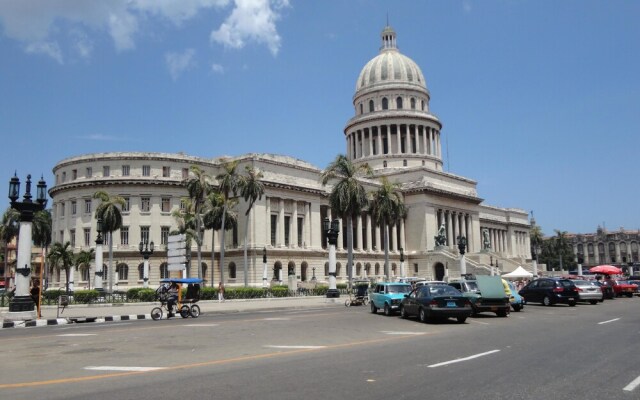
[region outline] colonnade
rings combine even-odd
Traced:
[[[384,234],[383,227],[375,225],[370,215],[366,214],[361,214],[356,217],[353,222],[354,233],[353,240],[353,248],[356,250],[371,252],[384,250]],[[400,247],[406,249],[405,223],[403,219],[399,223],[389,228],[389,251],[394,252],[399,252]],[[339,218],[340,228],[340,235],[337,246],[338,251],[346,248],[347,221]],[[325,216],[332,216],[331,209],[327,207]]]
[[[312,240],[311,203],[288,199],[273,197],[266,198],[266,210],[265,237],[270,244],[274,247],[287,247],[291,248],[304,247],[311,244]],[[302,226],[302,233],[301,238],[299,235],[300,226]]]
[[[412,154],[429,155],[434,157],[441,158],[441,154],[440,131],[428,125],[408,124],[386,124],[382,125],[373,125],[350,132],[347,136],[348,153],[352,159],[356,159],[384,154],[394,155],[403,154]]]
[[[624,242],[612,241],[607,244],[601,243],[574,244],[573,246],[574,254],[581,254],[584,259],[584,264],[592,265],[612,263],[612,256],[614,256],[617,263],[637,262],[639,259],[639,246],[637,241]],[[613,250],[612,252],[611,246],[613,244]]]
[[[473,241],[473,236],[471,233],[471,215],[463,211],[458,211],[442,209],[438,209],[436,219],[437,223],[436,232],[443,223],[445,225],[446,233],[446,246],[453,249],[457,248],[457,236],[464,236],[467,241],[467,249],[472,249],[474,244]]]

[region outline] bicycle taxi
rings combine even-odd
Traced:
[[[175,310],[169,310],[168,303],[170,295],[169,288],[174,284],[178,285],[178,297],[176,305],[178,312],[183,319],[188,317],[197,318],[200,314],[200,307],[196,304],[200,298],[200,286],[203,282],[203,279],[193,278],[168,278],[160,280],[160,285],[156,291],[156,297],[161,303],[161,307],[154,307],[151,312],[151,316],[153,320],[158,320],[162,318],[165,313],[169,316]],[[184,298],[181,297],[183,285],[187,285],[187,289]]]
[[[368,295],[369,285],[369,280],[355,280],[352,285],[352,290],[349,294],[349,298],[345,302],[346,307],[354,306],[367,305],[369,301]],[[353,291],[353,297],[351,296]]]

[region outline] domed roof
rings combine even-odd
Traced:
[[[396,84],[414,86],[419,89],[426,90],[426,82],[419,66],[412,60],[399,52],[396,45],[396,33],[390,26],[386,26],[382,32],[382,46],[379,54],[367,63],[362,70],[358,78],[356,85],[356,93],[360,91],[383,85]]]

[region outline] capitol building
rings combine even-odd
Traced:
[[[91,197],[97,190],[125,198],[122,229],[113,232],[114,288],[122,289],[143,286],[142,259],[137,244],[147,238],[156,244],[156,250],[151,257],[149,278],[152,288],[161,279],[177,272],[168,271],[166,246],[169,233],[178,227],[171,211],[180,208],[187,191],[183,182],[189,175],[189,168],[195,164],[212,177],[222,173],[225,162],[238,161],[238,172],[249,166],[261,172],[266,194],[254,204],[250,214],[245,216],[248,204],[239,198],[237,228],[225,232],[225,265],[219,265],[220,231],[205,231],[202,261],[207,285],[220,281],[222,269],[225,285],[243,285],[244,228],[248,217],[248,281],[251,286],[262,286],[263,252],[266,248],[269,281],[293,274],[299,281],[328,280],[328,253],[322,229],[323,218],[336,218],[327,201],[333,185],[321,183],[322,168],[289,156],[253,153],[232,157],[201,158],[180,153],[113,152],[81,155],[63,159],[54,166],[55,184],[49,192],[53,202],[53,242],[70,242],[75,251],[94,248],[97,235],[95,213],[100,201]],[[353,99],[354,115],[344,126],[345,147],[335,151],[344,153],[355,165],[367,163],[373,170],[374,177],[361,180],[367,191],[377,190],[382,176],[400,185],[407,211],[407,217],[389,229],[389,270],[392,278],[400,276],[401,248],[403,252],[405,275],[439,279],[460,276],[460,256],[455,237],[467,237],[466,271],[478,274],[488,274],[492,271],[509,272],[521,266],[531,271],[531,261],[528,212],[517,208],[500,208],[485,204],[478,194],[475,181],[443,170],[442,146],[443,124],[430,108],[430,95],[421,67],[398,50],[395,31],[387,25],[381,33],[380,53],[366,63],[357,77]],[[353,221],[354,277],[380,278],[384,276],[383,233],[364,212]],[[346,220],[341,222],[337,251],[337,282],[348,280]],[[75,289],[92,288],[95,269],[94,265],[75,272]],[[51,278],[51,285],[64,285],[64,274],[56,271]],[[444,245],[436,246],[435,237],[443,226],[446,238]],[[196,261],[194,244],[192,264]],[[108,259],[105,242],[105,265]]]

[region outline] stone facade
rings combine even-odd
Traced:
[[[177,226],[170,212],[181,206],[181,198],[187,194],[182,182],[188,175],[190,165],[197,165],[212,177],[221,173],[223,164],[231,159],[239,162],[238,172],[248,165],[262,172],[265,194],[254,206],[250,215],[247,239],[249,259],[248,272],[250,285],[262,285],[262,250],[267,249],[269,279],[292,274],[300,280],[327,280],[328,255],[321,225],[325,217],[335,218],[327,204],[332,185],[322,186],[320,182],[321,169],[299,159],[269,154],[247,154],[236,157],[201,158],[178,154],[146,153],[104,153],[77,156],[60,161],[53,169],[57,181],[50,191],[53,201],[54,241],[71,241],[77,250],[95,246],[96,230],[94,212],[99,202],[90,198],[98,189],[124,197],[129,202],[123,213],[123,229],[114,233],[114,265],[118,264],[118,288],[142,286],[141,264],[137,246],[145,234],[158,245],[150,260],[150,283],[154,286],[166,273],[166,235]],[[406,275],[423,276],[432,279],[459,275],[459,257],[456,240],[459,235],[467,237],[467,272],[489,273],[495,259],[502,271],[510,271],[521,265],[530,269],[529,230],[528,214],[524,210],[484,205],[477,193],[475,181],[442,170],[441,122],[429,109],[430,95],[420,68],[397,50],[395,32],[388,26],[382,33],[382,52],[367,64],[358,78],[354,100],[355,116],[345,125],[346,154],[355,164],[367,163],[374,169],[374,178],[362,180],[367,190],[376,190],[381,177],[400,183],[409,214],[400,224],[389,228],[390,269],[392,277],[400,274],[400,248],[404,250]],[[381,277],[384,273],[383,232],[364,214],[354,219],[354,277]],[[224,280],[231,285],[243,283],[243,252],[246,203],[240,199],[238,229],[226,233]],[[208,282],[220,280],[218,232],[206,231],[202,253]],[[337,273],[339,281],[346,279],[346,221],[342,221],[337,250]],[[92,271],[79,271],[76,288],[91,285]],[[434,238],[443,224],[446,232],[446,245],[436,248]],[[481,239],[483,229],[488,229],[491,246],[485,249]],[[212,251],[216,260],[211,262]]]
[[[638,263],[640,255],[640,230],[625,230],[623,227],[616,231],[609,231],[599,226],[595,233],[577,234],[570,234],[566,236],[572,243],[574,254],[583,260],[583,267],[591,267],[606,264],[620,266],[626,266],[632,263]]]

